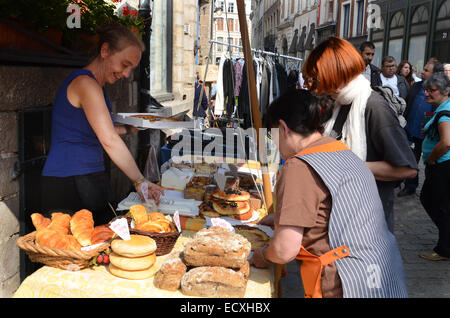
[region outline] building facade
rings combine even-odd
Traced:
[[[213,26],[212,39],[219,42],[231,44],[231,45],[242,46],[242,43],[237,5],[236,0],[215,0],[215,8],[213,14]],[[219,44],[215,44],[213,47],[212,60],[217,65],[219,64],[222,54],[227,51],[229,52],[231,57],[239,57],[243,58],[244,54],[242,49]],[[251,9],[251,0],[245,0],[245,7],[249,39],[251,39],[252,33],[252,24],[250,19]]]
[[[435,57],[445,63],[450,61],[450,0],[416,0],[400,1],[373,1],[378,7],[380,15],[380,27],[373,30],[370,35],[370,39],[374,42],[377,48],[376,52],[375,61],[379,65],[383,56],[390,55],[394,57],[398,63],[403,60],[409,60],[417,69],[420,72],[430,57]]]

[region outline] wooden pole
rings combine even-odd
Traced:
[[[245,8],[245,4],[244,0],[237,0],[237,4],[239,19],[240,29],[245,61],[245,68],[246,68],[248,84],[249,88],[250,102],[254,127],[256,131],[258,149],[264,151],[265,147],[261,147],[261,143],[264,143],[264,140],[260,140],[260,132],[262,127],[262,123],[256,87],[256,80],[254,74],[253,60],[251,52],[251,48],[248,33],[248,29]],[[265,202],[267,213],[273,212],[273,203],[272,192],[269,171],[267,161],[261,164]],[[264,157],[261,153],[259,157]]]

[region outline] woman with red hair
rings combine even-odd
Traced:
[[[343,141],[359,158],[363,160],[374,174],[389,230],[394,233],[394,218],[393,214],[394,190],[397,181],[415,177],[417,173],[417,164],[408,144],[406,135],[399,122],[395,112],[391,109],[385,98],[377,92],[372,90],[369,82],[362,74],[365,68],[365,64],[361,56],[354,46],[346,40],[336,37],[330,37],[315,48],[310,54],[303,67],[303,75],[309,85],[308,89],[314,93],[331,97],[335,100],[335,104],[332,117],[325,125],[325,134]]]

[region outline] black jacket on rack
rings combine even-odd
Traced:
[[[275,65],[277,73],[278,80],[280,92],[280,96],[284,95],[288,90],[288,84],[287,74],[285,68],[277,61],[276,60]]]
[[[250,104],[250,100],[248,84],[248,79],[246,69],[245,70],[246,65],[244,63],[244,68],[242,82],[240,88],[240,95],[238,101],[238,115],[244,122],[241,128],[246,129],[252,127],[252,122]],[[256,81],[257,64],[254,60],[253,62],[254,70],[254,77]]]
[[[231,59],[226,59],[223,65],[223,79],[224,101],[224,108],[228,116],[231,116],[233,113],[235,104],[234,87],[234,80],[235,76],[233,63]]]

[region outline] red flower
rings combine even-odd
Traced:
[[[129,16],[130,14],[130,10],[128,6],[127,6],[123,7],[122,15],[123,14],[125,16]]]

